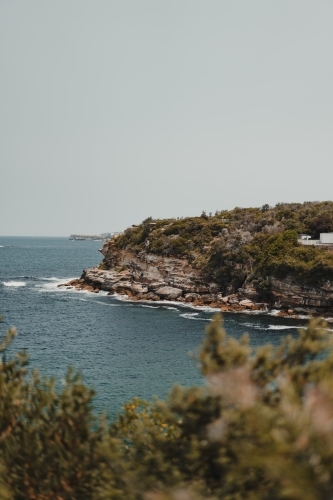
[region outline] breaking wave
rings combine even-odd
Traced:
[[[181,317],[192,320],[201,321],[211,321],[211,318],[204,318],[196,317],[200,314],[198,313],[182,313],[184,314],[180,314],[180,318]]]
[[[10,281],[6,282],[3,282],[3,285],[9,287],[22,287],[26,285],[26,282],[18,281]]]

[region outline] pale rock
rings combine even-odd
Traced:
[[[241,300],[239,303],[239,305],[244,306],[254,305],[252,301],[248,299],[243,299],[245,300]]]
[[[178,288],[168,287],[170,286],[166,286],[156,290],[156,294],[161,297],[165,299],[174,300],[178,298],[182,293],[182,290]]]
[[[131,287],[132,292],[136,293],[143,294],[148,292],[148,288],[147,287],[142,285],[138,283],[133,283]]]

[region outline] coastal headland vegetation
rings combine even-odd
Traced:
[[[216,282],[224,293],[233,293],[246,284],[253,286],[260,299],[268,302],[273,301],[272,292],[272,277],[279,280],[290,279],[293,283],[310,288],[323,286],[325,283],[333,281],[333,255],[332,248],[319,246],[302,245],[298,239],[300,234],[306,234],[318,240],[320,233],[333,232],[333,201],[325,202],[279,203],[272,208],[268,204],[255,208],[236,208],[207,214],[202,212],[202,216],[160,220],[149,217],[140,224],[127,229],[114,240],[114,246],[119,249],[128,249],[139,255],[143,252],[164,256],[173,256],[179,258],[185,258],[209,280]]]
[[[28,369],[26,355],[22,353],[12,357],[6,357],[6,349],[17,333],[9,330],[0,348],[2,355],[0,369],[0,499],[15,500],[90,500],[232,500],[249,499],[327,500],[333,496],[333,343],[331,334],[323,320],[315,319],[295,337],[284,337],[278,349],[268,345],[251,350],[247,334],[238,341],[227,336],[217,316],[208,326],[198,359],[198,364],[206,383],[200,387],[185,388],[174,385],[167,400],[150,403],[136,399],[126,403],[116,419],[110,425],[104,416],[98,418],[93,411],[93,391],[84,385],[79,375],[70,370],[61,385]]]

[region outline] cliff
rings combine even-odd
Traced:
[[[218,307],[225,311],[232,310],[257,309],[265,309],[265,304],[255,304],[248,298],[238,299],[237,293],[222,297],[221,288],[217,283],[208,280],[202,272],[191,265],[188,260],[172,257],[159,256],[143,251],[137,255],[133,251],[116,248],[115,241],[111,240],[105,243],[101,251],[104,256],[104,263],[101,267],[107,267],[107,269],[94,268],[85,270],[82,275],[80,281],[72,282],[70,286],[75,286],[79,289],[89,286],[94,290],[98,289],[120,294],[126,294],[133,300],[169,300]]]
[[[304,246],[298,242],[298,232],[311,232],[314,237],[318,231],[330,231],[333,226],[333,202],[296,204],[279,204],[275,207],[252,208],[218,212],[214,215],[204,213],[199,217],[159,220],[147,219],[137,226],[133,226],[106,242],[101,251],[104,257],[103,263],[97,268],[85,270],[80,280],[69,285],[78,288],[88,287],[96,292],[100,289],[115,293],[126,294],[134,300],[158,300],[163,299],[187,302],[196,305],[209,305],[226,310],[240,311],[246,309],[279,309],[285,314],[301,314],[307,313],[333,316],[333,249]]]
[[[105,243],[102,252],[105,258],[103,267],[108,266],[108,269],[101,269],[97,267],[85,270],[80,279],[66,284],[79,290],[86,289],[96,293],[100,290],[107,291],[111,294],[125,294],[133,300],[153,301],[162,300],[168,300],[189,303],[198,306],[208,305],[212,307],[217,307],[224,311],[235,311],[254,310],[265,311],[269,308],[280,309],[282,314],[292,315],[309,313],[331,316],[333,307],[333,285],[329,282],[320,287],[301,286],[296,284],[289,277],[283,280],[272,277],[271,282],[271,292],[273,300],[269,303],[259,301],[259,295],[252,283],[248,282],[238,289],[236,293],[224,294],[219,284],[209,280],[200,270],[196,269],[185,259],[158,256],[142,251],[138,256],[132,251],[117,248],[112,240]]]

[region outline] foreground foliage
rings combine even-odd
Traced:
[[[160,255],[187,258],[193,266],[202,270],[207,276],[220,284],[223,291],[234,292],[247,281],[253,283],[263,298],[267,299],[267,276],[282,278],[289,276],[297,283],[316,287],[326,280],[333,280],[333,253],[326,248],[307,247],[298,243],[298,233],[307,233],[315,239],[319,238],[320,232],[333,232],[333,202],[278,203],[274,208],[266,204],[260,208],[236,208],[230,211],[226,210],[207,215],[203,212],[201,216],[176,219],[155,220],[148,218],[141,224],[128,229],[114,242],[117,247],[130,249],[138,253],[146,251]]]
[[[208,327],[199,358],[201,370],[206,382],[204,386],[185,389],[175,385],[167,401],[157,401],[151,404],[135,399],[125,405],[115,422],[108,426],[103,418],[96,420],[92,412],[93,392],[85,387],[78,376],[69,371],[63,389],[57,391],[54,380],[42,379],[36,372],[29,376],[26,370],[26,357],[21,354],[7,362],[4,358],[0,369],[0,499],[80,499],[179,500],[218,499],[230,500],[247,499],[331,499],[333,495],[333,366],[332,340],[327,325],[319,320],[312,321],[306,329],[301,329],[298,338],[285,337],[277,349],[265,346],[252,351],[246,334],[239,342],[227,336],[217,316]],[[8,332],[1,349],[2,353],[16,333],[12,330]]]

